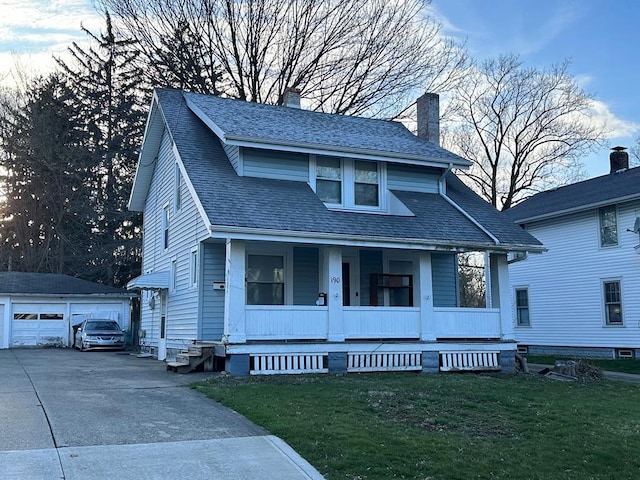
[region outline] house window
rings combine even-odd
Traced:
[[[190,280],[191,286],[196,286],[198,282],[199,270],[198,252],[197,248],[191,251],[190,258]]]
[[[616,281],[607,281],[603,282],[605,312],[606,324],[608,325],[623,325],[623,322],[621,296],[621,288],[620,281],[614,280]]]
[[[341,160],[338,158],[324,157],[318,157],[316,164],[316,193],[323,202],[334,204],[342,204],[342,173]]]
[[[318,196],[322,201],[330,205],[358,209],[364,208],[369,209],[378,209],[380,205],[380,182],[381,174],[378,162],[356,160],[347,158],[341,158],[318,156],[316,160],[315,190]]]
[[[247,262],[247,283],[246,287],[247,295],[247,305],[284,305],[284,256],[280,255],[248,255]]]
[[[600,208],[599,211],[600,237],[600,243],[601,247],[614,246],[618,244],[617,223],[617,214],[615,205]]]
[[[173,259],[171,262],[171,291],[176,293],[177,289],[178,278],[177,265],[177,259]]]
[[[530,326],[529,304],[528,299],[528,289],[524,288],[517,288],[515,291],[516,300],[516,304],[517,326]]]
[[[164,249],[167,249],[169,245],[169,218],[170,212],[169,205],[163,206],[162,219],[163,243]]]
[[[175,206],[175,210],[178,211],[182,208],[182,191],[184,183],[184,180],[178,165],[176,165],[175,170],[175,189],[174,196]]]
[[[356,205],[367,206],[379,206],[378,170],[377,162],[359,161],[354,161],[355,170],[354,185],[354,201]]]

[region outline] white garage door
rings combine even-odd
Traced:
[[[64,317],[65,304],[13,304],[11,339],[10,346],[67,346],[69,342],[69,328],[68,319]]]

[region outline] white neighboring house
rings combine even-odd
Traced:
[[[431,372],[455,369],[513,369],[515,353],[510,307],[507,256],[510,252],[542,251],[543,245],[473,193],[450,170],[469,167],[470,162],[438,146],[438,95],[427,94],[418,99],[418,137],[397,122],[327,114],[300,109],[299,92],[289,91],[285,106],[271,106],[161,88],[154,93],[128,208],[143,212],[143,275],[130,281],[127,287],[142,290],[140,346],[160,360],[173,360],[194,341],[213,342],[226,370],[235,375],[282,373],[411,370]],[[457,260],[459,252],[481,252],[487,259],[485,271],[486,301],[477,308],[464,308],[460,301]]]
[[[528,256],[525,260],[512,262],[509,267],[512,294],[515,336],[521,351],[533,354],[552,354],[612,358],[640,358],[640,167],[629,168],[628,155],[622,147],[616,147],[610,156],[610,173],[602,176],[537,194],[502,213],[541,241],[548,249],[548,253]]]
[[[123,329],[129,330],[132,293],[125,290],[99,284],[60,274],[16,272],[0,272],[0,348],[23,347],[67,347],[73,344],[72,328],[86,318],[109,318],[117,321]]]

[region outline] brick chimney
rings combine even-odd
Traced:
[[[425,93],[416,100],[417,112],[417,136],[427,140],[437,145],[440,145],[439,110],[439,95],[434,93]]]
[[[300,93],[300,89],[295,88],[291,87],[286,87],[283,93],[283,104],[288,107],[301,109]]]
[[[629,154],[625,151],[627,147],[617,146],[611,149],[612,151],[610,154],[610,174],[614,174],[620,171],[628,170],[629,166]]]

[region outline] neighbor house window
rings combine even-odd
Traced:
[[[198,282],[199,270],[198,252],[197,248],[191,251],[190,256],[190,278],[191,286],[196,286]]]
[[[599,211],[600,239],[600,243],[601,247],[614,246],[618,244],[617,221],[617,214],[615,205],[600,208]]]
[[[162,218],[163,243],[164,249],[167,249],[169,245],[169,222],[170,210],[168,205],[163,207]]]
[[[247,283],[246,288],[248,305],[284,305],[284,256],[280,255],[248,255],[247,262]]]
[[[378,172],[377,162],[359,161],[354,161],[355,172],[354,183],[354,204],[364,206],[379,206]]]
[[[524,288],[517,288],[515,291],[516,300],[516,304],[517,326],[530,326],[530,320],[528,294],[528,289]]]
[[[604,298],[605,313],[606,325],[622,325],[623,321],[621,297],[621,286],[620,281],[607,281],[603,282]]]
[[[318,157],[316,164],[316,192],[319,198],[324,202],[334,204],[342,204],[342,172],[341,161],[339,158],[325,157]]]

